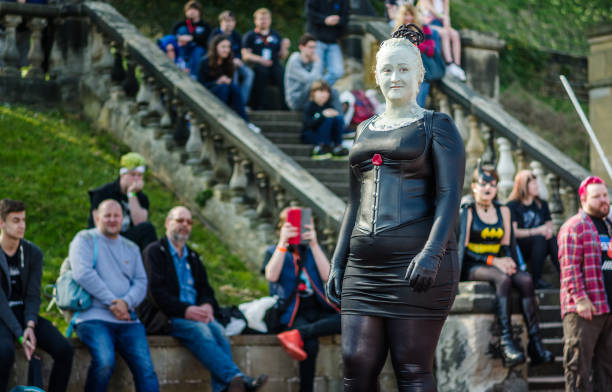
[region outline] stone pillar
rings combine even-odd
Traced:
[[[460,31],[462,47],[462,55],[461,64],[466,72],[467,84],[469,86],[479,93],[497,101],[499,97],[499,51],[505,46],[505,41],[498,39],[497,37],[470,30],[464,30]]]
[[[589,121],[609,161],[612,157],[612,112],[609,108],[612,108],[612,23],[594,28],[589,35],[590,52],[588,58],[589,107]],[[600,158],[595,148],[591,145],[590,152],[591,172],[603,178],[610,184],[611,179],[608,175]]]

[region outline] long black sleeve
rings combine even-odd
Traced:
[[[433,224],[427,241],[422,252],[439,259],[443,256],[447,242],[454,230],[459,209],[465,169],[465,151],[463,142],[452,120],[446,114],[435,113],[433,119],[432,156],[436,182],[436,207]]]

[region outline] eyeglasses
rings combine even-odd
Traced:
[[[190,219],[182,218],[177,218],[173,220],[180,224],[186,223],[188,225],[192,225],[193,223],[194,222]]]

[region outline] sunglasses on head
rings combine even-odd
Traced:
[[[194,222],[190,219],[182,218],[177,218],[173,220],[180,224],[186,223],[188,225],[192,225],[193,223]]]

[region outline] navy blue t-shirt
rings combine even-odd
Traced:
[[[281,45],[282,37],[276,30],[270,30],[267,35],[263,35],[252,30],[243,35],[243,48],[251,49],[254,54],[258,55],[270,60],[277,61],[279,58],[279,54]]]

